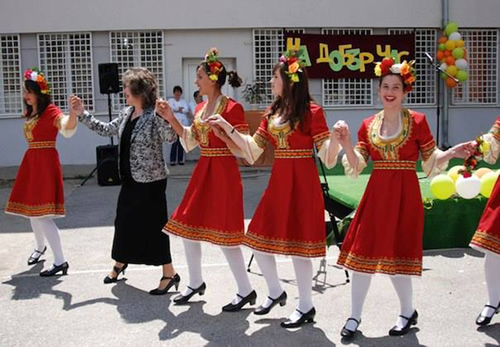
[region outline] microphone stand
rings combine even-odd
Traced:
[[[442,73],[454,80],[457,84],[460,81],[451,75],[443,69],[442,69],[440,64],[434,60],[434,58],[428,53],[426,52],[424,53],[428,60],[428,62],[436,71],[438,75],[437,92],[437,96],[438,98],[436,104],[437,104],[437,108],[436,117],[437,115],[436,142],[436,143],[439,148],[440,126],[440,110],[441,106],[440,103],[441,99],[440,94],[440,87],[441,83],[440,78],[440,73]]]

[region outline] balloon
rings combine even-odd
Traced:
[[[449,39],[447,37],[443,35],[444,36],[442,36],[438,39],[438,43],[440,44],[443,43],[447,43],[445,42]]]
[[[459,170],[463,170],[464,168],[464,166],[460,165],[459,165],[452,167],[448,172],[448,176],[453,179],[453,180],[455,183],[458,178],[459,174],[458,173]]]
[[[452,56],[456,59],[458,59],[463,58],[464,54],[464,49],[462,48],[456,47],[458,48],[454,48],[452,52]]]
[[[446,58],[445,61],[448,66],[453,65],[455,65],[455,58],[451,56],[450,56]]]
[[[476,176],[481,179],[483,175],[484,176],[487,173],[492,172],[492,170],[488,168],[484,167],[479,169],[473,174]]]
[[[446,72],[452,76],[455,76],[456,75],[458,70],[456,66],[452,65],[450,65],[446,68]]]
[[[440,73],[440,77],[444,80],[445,80],[449,77],[444,73]]]
[[[468,73],[466,71],[462,70],[458,70],[455,77],[461,82],[463,82],[467,80],[468,78]]]
[[[448,198],[455,193],[455,186],[453,181],[448,175],[440,174],[433,178],[430,184],[430,188],[433,195],[438,199],[444,200]]]
[[[456,190],[459,196],[465,199],[471,199],[475,197],[480,193],[481,183],[480,179],[473,175],[470,177],[464,178],[461,174],[456,182]]]
[[[456,42],[456,46],[459,47],[464,47],[465,45],[464,41],[462,40],[457,40]]]
[[[440,43],[438,46],[438,50],[440,51],[444,51],[446,48],[446,47],[444,43]]]
[[[445,43],[445,45],[446,49],[450,51],[452,51],[456,46],[455,41],[449,40]]]
[[[463,59],[457,59],[455,62],[455,67],[456,65],[458,69],[465,70],[467,68],[468,64],[466,60],[462,58]]]
[[[441,51],[437,51],[436,55],[436,59],[439,61],[441,61],[444,57],[444,53]]]
[[[451,40],[456,41],[461,40],[461,34],[458,32],[454,32],[450,34],[448,39]]]
[[[447,50],[444,50],[443,53],[445,57],[447,57],[451,55],[451,51]]]
[[[452,78],[448,77],[447,78],[445,81],[446,86],[450,88],[454,88],[457,84]]]
[[[498,179],[499,174],[494,172],[490,172],[483,175],[480,180],[480,192],[483,196],[488,198],[490,197],[495,184],[497,179]]]
[[[445,63],[443,63],[440,65],[440,69],[443,70],[447,70],[445,69],[449,66]]]
[[[445,30],[445,32],[448,36],[452,34],[453,33],[458,31],[458,24],[455,22],[450,22],[446,25]]]

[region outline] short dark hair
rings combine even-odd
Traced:
[[[149,107],[153,107],[155,103],[158,96],[158,85],[154,74],[147,69],[143,67],[133,67],[125,72],[123,76],[123,85],[130,89],[131,94],[142,99],[142,103],[144,108]]]
[[[173,91],[174,95],[176,91],[178,91],[182,94],[183,92],[182,87],[178,85],[176,85],[175,87],[174,85]]]
[[[196,98],[197,98],[199,94],[199,90],[197,90],[193,93],[193,97]]]

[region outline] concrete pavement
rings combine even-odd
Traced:
[[[203,244],[203,275],[208,288],[204,296],[195,296],[188,306],[176,306],[170,301],[175,294],[153,297],[147,291],[157,286],[162,271],[157,267],[130,265],[123,281],[106,286],[101,282],[111,267],[110,252],[116,203],[119,187],[99,187],[94,177],[82,187],[77,186],[93,167],[65,167],[65,179],[67,218],[57,220],[66,256],[70,265],[68,277],[40,278],[38,272],[51,264],[52,256],[48,251],[44,256],[45,262],[28,268],[26,261],[33,248],[34,239],[28,220],[0,213],[0,342],[4,346],[97,346],[141,346],[145,345],[192,346],[330,346],[349,343],[340,338],[340,331],[350,311],[350,284],[345,284],[344,272],[334,267],[338,252],[333,246],[328,250],[326,272],[316,273],[313,296],[317,312],[315,323],[290,331],[280,328],[279,323],[293,311],[298,293],[290,258],[278,258],[278,271],[289,297],[287,306],[275,308],[268,316],[254,316],[250,308],[234,313],[221,313],[221,307],[229,302],[236,292],[236,286],[220,248]],[[477,328],[473,321],[486,301],[482,254],[469,249],[425,252],[423,279],[414,281],[415,305],[419,312],[419,323],[404,337],[389,337],[388,332],[398,316],[398,300],[389,279],[381,276],[374,277],[366,302],[360,331],[351,344],[362,346],[496,346],[500,344],[500,315],[495,316],[491,325],[485,328]],[[246,219],[250,219],[269,178],[269,170],[243,169]],[[194,163],[182,167],[173,167],[168,181],[167,196],[170,213],[182,197]],[[188,277],[181,239],[171,238],[173,262],[181,277],[181,290],[186,286]],[[0,207],[4,209],[16,168],[0,169]],[[255,262],[251,268],[250,279],[258,294],[259,305],[267,294],[266,284]],[[314,261],[314,272],[320,268],[320,259]],[[245,259],[249,259],[252,253],[244,248]]]

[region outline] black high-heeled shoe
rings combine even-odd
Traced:
[[[116,274],[116,277],[113,277],[109,276],[109,274],[103,279],[104,284],[108,284],[117,282],[118,281],[118,277],[120,273],[125,274],[125,271],[128,266],[128,264],[125,264],[120,268],[116,266],[113,266],[113,270]]]
[[[271,300],[272,304],[268,307],[260,306],[254,310],[254,314],[259,315],[264,315],[269,313],[273,307],[277,305],[278,303],[281,307],[285,305],[286,305],[287,298],[287,294],[284,290],[283,292],[278,298],[274,299],[269,296],[267,297]]]
[[[389,334],[391,336],[398,336],[405,335],[410,329],[412,325],[416,325],[418,320],[418,312],[415,310],[411,317],[409,318],[401,315],[399,316],[407,321],[406,325],[401,329],[398,328],[398,326],[394,326],[394,327],[390,329]]]
[[[172,277],[167,277],[163,276],[160,280],[161,283],[161,281],[170,279],[169,283],[167,285],[164,289],[161,289],[157,288],[150,291],[149,290],[149,294],[154,295],[163,295],[167,293],[172,286],[175,286],[175,290],[177,291],[179,286],[180,281],[180,277],[177,273]]]
[[[67,275],[69,264],[66,262],[63,263],[59,265],[57,265],[53,264],[52,268],[51,269],[40,272],[40,276],[45,277],[55,276],[58,272],[62,272],[62,275]]]
[[[40,257],[44,254],[47,249],[46,245],[42,251],[35,249],[30,256],[27,262],[28,265],[33,265],[39,262]]]
[[[187,288],[191,289],[191,293],[185,296],[181,294],[174,298],[174,303],[180,305],[178,304],[183,304],[187,303],[190,299],[190,298],[196,294],[199,294],[200,296],[204,295],[206,289],[206,285],[204,281],[199,287],[195,289],[189,286]]]
[[[301,315],[301,317],[297,320],[292,320],[288,319],[280,324],[282,328],[295,328],[299,327],[305,323],[310,323],[314,322],[314,319],[316,312],[314,307],[306,313],[301,312],[300,310],[296,309]]]
[[[481,311],[476,320],[476,324],[481,326],[488,325],[491,321],[492,317],[496,314],[500,312],[500,302],[499,305],[496,307],[495,307],[491,305],[485,305],[485,307],[488,307],[493,309],[493,314],[492,312],[491,316],[483,316]]]
[[[230,303],[222,307],[222,311],[227,312],[232,312],[239,311],[242,307],[248,303],[250,303],[250,305],[254,305],[256,301],[257,295],[254,289],[252,292],[245,297],[240,296],[242,295],[237,294],[237,295],[241,300],[236,304],[234,304]]]
[[[358,320],[354,318],[348,318],[345,325],[344,326],[341,331],[341,336],[348,339],[353,337],[357,330],[361,322],[361,318],[358,322]],[[351,320],[357,323],[356,327],[352,330],[346,328],[347,324],[347,322],[350,320]]]

